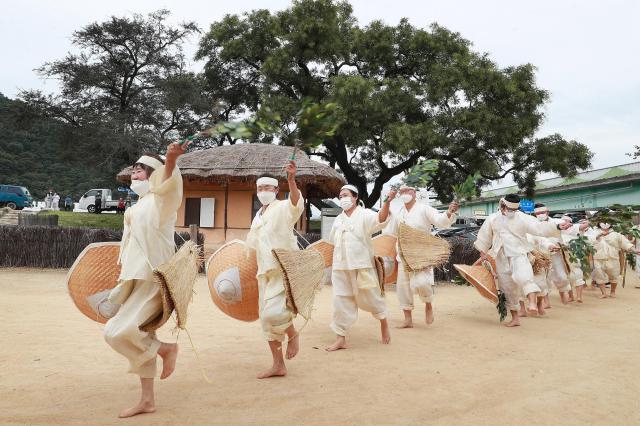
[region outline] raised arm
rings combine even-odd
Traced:
[[[191,141],[187,141],[181,145],[180,143],[176,142],[171,143],[167,148],[165,163],[165,168],[162,182],[168,180],[172,175],[179,157],[184,154],[191,143]]]
[[[298,203],[301,197],[301,194],[297,186],[295,179],[297,168],[296,164],[294,160],[290,160],[288,165],[284,168],[287,173],[287,177],[289,188],[289,197],[290,201],[293,206],[297,206]]]
[[[386,222],[390,212],[390,204],[392,200],[396,197],[397,191],[393,190],[391,190],[387,196],[387,197],[384,202],[383,205],[378,214],[378,219],[380,223],[382,223]]]

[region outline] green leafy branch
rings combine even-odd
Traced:
[[[596,251],[594,247],[585,236],[579,235],[578,237],[572,240],[565,246],[563,248],[567,249],[571,262],[580,264],[582,270],[587,273],[591,273],[592,268],[589,260],[590,256],[594,255]]]
[[[392,188],[397,190],[402,184],[419,189],[426,189],[432,181],[434,176],[438,169],[439,164],[438,160],[431,159],[429,160],[425,160],[414,165],[407,173],[400,184],[393,185]]]
[[[478,171],[472,175],[468,175],[464,182],[457,185],[452,185],[451,187],[454,194],[454,199],[456,202],[465,201],[469,201],[473,199],[477,194],[477,182],[481,179],[481,175]]]

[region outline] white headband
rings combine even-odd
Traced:
[[[268,185],[276,187],[278,187],[278,183],[277,179],[269,177],[259,177],[261,178],[257,179],[256,184],[258,186],[264,185]]]
[[[359,194],[359,192],[357,188],[353,185],[347,184],[343,186],[340,191],[347,189],[355,193],[355,194]]]
[[[599,227],[604,230],[606,230],[610,228],[612,226],[608,223],[599,223]]]
[[[416,188],[411,186],[405,185],[401,185],[399,189],[400,190],[405,189],[416,190]]]
[[[574,221],[570,218],[572,217],[566,216],[562,216],[561,219],[565,221],[569,221],[572,222]]]
[[[143,164],[148,166],[156,170],[163,166],[162,162],[154,158],[149,156],[143,155],[136,162],[136,164]]]
[[[549,209],[545,206],[543,206],[534,209],[534,214],[545,212],[548,212]]]
[[[521,206],[519,205],[521,204],[508,201],[504,198],[501,198],[500,201],[507,207],[511,209],[517,209]]]

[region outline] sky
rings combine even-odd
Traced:
[[[557,132],[567,139],[573,139],[586,144],[594,152],[593,167],[600,168],[635,161],[626,155],[640,142],[640,56],[638,48],[640,44],[640,2],[633,0],[610,0],[606,2],[589,0],[540,0],[533,2],[498,0],[432,0],[410,1],[352,0],[354,14],[362,27],[375,19],[394,26],[405,16],[415,26],[425,27],[434,22],[459,33],[472,42],[476,51],[485,52],[501,67],[529,63],[537,67],[538,85],[551,93],[550,100],[545,108],[546,119],[538,134],[542,136]],[[20,89],[40,89],[53,93],[58,85],[53,81],[42,81],[33,70],[45,62],[62,58],[71,48],[70,37],[72,32],[91,22],[106,20],[110,15],[143,14],[162,8],[170,9],[172,22],[194,20],[205,32],[211,23],[228,14],[260,9],[282,10],[291,4],[287,0],[240,0],[233,2],[194,0],[167,1],[149,0],[112,0],[105,2],[70,0],[44,1],[23,0],[4,3],[0,21],[0,50],[3,60],[0,70],[0,93],[14,98]],[[198,44],[195,36],[186,50],[192,54]],[[508,179],[493,185],[498,187],[510,184]],[[202,64],[193,63],[194,70],[201,68]]]

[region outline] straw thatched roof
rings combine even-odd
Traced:
[[[293,152],[293,147],[281,146],[271,144],[253,143],[255,144],[244,144],[228,145],[187,153],[180,157],[178,164],[184,179],[188,181],[200,181],[224,184],[231,182],[254,182],[261,176],[268,175],[278,178],[281,184],[286,183],[286,175],[283,169]],[[307,197],[316,198],[331,198],[336,196],[345,180],[336,170],[324,164],[312,160],[303,152],[298,150],[296,156],[297,171],[296,182],[307,187]],[[118,181],[126,184],[130,184],[131,166],[121,171],[117,176]]]

